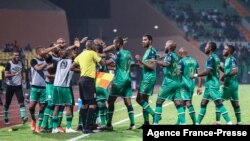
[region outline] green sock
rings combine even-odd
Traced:
[[[156,104],[155,113],[153,120],[153,124],[158,124],[161,117],[162,109],[162,104]]]
[[[24,119],[26,116],[26,111],[25,113],[26,109],[24,105],[23,105],[21,106],[20,107],[20,114],[22,119]]]
[[[112,125],[112,120],[114,109],[114,107],[110,107],[108,108],[107,119],[107,125],[110,126]]]
[[[43,128],[45,128],[48,122],[48,120],[50,116],[48,114],[44,114],[41,126]]]
[[[236,107],[235,106],[234,110],[237,121],[237,122],[241,122],[241,113],[240,106]]]
[[[102,126],[106,125],[106,108],[105,107],[101,107],[100,109],[99,107],[99,115],[101,120],[101,124]]]
[[[54,112],[53,106],[49,114],[48,128],[53,128],[53,110]]]
[[[48,128],[51,129],[53,128],[53,116],[50,115],[48,121]]]
[[[221,115],[220,111],[217,107],[217,105],[215,109],[216,111],[216,121],[220,121]]]
[[[47,104],[45,111],[44,110],[44,114],[41,127],[44,128],[45,128],[48,122],[48,120],[50,116],[51,110]]]
[[[191,117],[193,124],[197,123],[196,122],[196,116],[195,111],[193,105],[190,105],[188,108],[190,117]]]
[[[38,127],[42,127],[41,126],[43,119],[44,114],[44,110],[40,110],[39,112],[38,119],[38,125],[37,123]]]
[[[199,114],[197,119],[197,123],[200,124],[206,113],[206,106],[202,105],[201,105]]]
[[[66,126],[68,129],[71,128],[72,120],[72,115],[67,115],[66,118]]]
[[[180,124],[186,124],[185,117],[185,112],[183,106],[179,105],[177,106],[176,106],[178,114],[178,119],[180,120]]]
[[[219,104],[221,105],[216,106],[219,110],[221,113],[223,117],[226,121],[227,123],[231,121],[231,120],[226,109],[223,104]]]
[[[103,126],[107,124],[107,108],[104,100],[100,100],[102,101],[98,101],[97,103],[99,107],[98,114],[100,118],[101,122],[102,127]]]
[[[31,107],[29,110],[31,117],[32,120],[35,121],[36,121],[35,113],[35,109],[31,109]]]
[[[134,106],[131,105],[127,106],[128,113],[130,121],[130,125],[134,125],[135,124],[134,113],[133,107]]]
[[[56,129],[58,126],[58,116],[53,116],[53,129]]]
[[[9,122],[9,114],[8,113],[9,107],[5,106],[4,107],[4,116],[5,122]]]
[[[149,113],[145,110],[143,108],[143,113],[144,123],[148,123],[149,121]]]
[[[100,108],[99,111],[100,109],[99,114],[101,122],[102,127],[103,126],[106,125],[107,121],[106,117],[107,117],[105,108]]]
[[[176,125],[180,125],[181,123],[181,119],[180,121],[179,117],[177,117]],[[184,113],[186,109],[184,106],[183,109],[184,107]]]
[[[145,110],[150,114],[153,116],[154,116],[154,112],[150,106],[148,102],[145,101],[144,100],[141,104],[144,110]]]

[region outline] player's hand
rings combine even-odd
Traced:
[[[156,57],[157,55],[159,59],[162,59],[166,56],[163,54],[156,54]]]
[[[106,53],[102,53],[98,55],[101,57],[106,57],[107,56]]]
[[[74,41],[74,45],[77,47],[80,47],[80,43],[79,39],[77,39]]]
[[[200,95],[202,94],[202,88],[200,86],[197,90],[197,94]]]
[[[152,63],[157,63],[159,61],[154,59],[149,59],[148,61]]]
[[[108,56],[112,58],[115,56],[113,53],[109,53]]]
[[[81,43],[83,43],[88,40],[88,37],[87,36],[83,38],[82,39],[80,42]]]
[[[126,37],[124,38],[123,39],[124,44],[128,42],[128,37]]]
[[[140,55],[136,55],[135,58],[137,61],[141,61],[141,56]]]
[[[21,71],[17,72],[14,74],[16,76],[21,75]]]

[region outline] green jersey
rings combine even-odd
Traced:
[[[197,73],[197,69],[199,68],[198,62],[193,58],[189,56],[186,56],[182,58],[179,62],[179,70],[182,74],[181,80],[182,82],[182,87],[187,88],[190,90],[193,90],[195,87],[195,79],[191,79],[190,76],[192,76]]]
[[[100,72],[108,72],[107,66],[105,65],[106,66],[97,65],[97,69],[96,70]],[[105,59],[106,59],[106,56],[103,56],[100,58]]]
[[[225,60],[224,70],[224,74],[229,74],[233,69],[237,69],[237,64],[236,59],[232,56],[228,58]],[[237,74],[234,75],[226,77],[225,78],[224,82],[224,86],[237,86],[238,84],[237,78]]]
[[[206,63],[205,68],[206,69],[211,69],[210,73],[206,76],[205,85],[206,88],[212,88],[219,89],[220,85],[219,78],[219,74],[220,60],[218,56],[214,53],[210,55]]]
[[[173,81],[179,81],[178,70],[178,55],[174,52],[169,52],[165,57],[163,61],[170,64],[170,66],[166,67],[165,66],[163,70],[164,74],[164,77],[163,84],[168,85],[168,83],[172,82]]]
[[[115,77],[113,81],[113,83],[115,83],[119,85],[123,85],[127,83],[131,83],[130,72],[130,68],[131,64],[132,56],[130,52],[131,51],[125,50],[119,50],[121,51],[117,51],[115,57],[112,58],[113,62],[116,64]]]
[[[151,82],[155,83],[156,79],[156,68],[152,69],[154,70],[148,68],[144,66],[143,65],[142,72],[142,81],[146,82],[149,83],[147,82]],[[147,49],[142,59],[143,62],[146,63],[150,63],[149,60],[150,59],[157,59],[156,54],[157,54],[157,50],[155,48],[151,47]]]

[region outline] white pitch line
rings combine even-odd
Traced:
[[[82,134],[82,135],[72,138],[66,141],[76,141],[82,138],[84,138],[90,135],[91,134]]]
[[[66,141],[76,141],[82,138],[88,137],[90,134],[84,134],[70,139],[68,140]],[[129,118],[128,118],[121,120],[112,124],[113,125],[115,126],[123,123],[129,121]],[[168,106],[174,103],[172,102],[169,103],[165,104],[162,106],[164,107]],[[134,116],[137,117],[144,115],[141,113],[136,115]]]

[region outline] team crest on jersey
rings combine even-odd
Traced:
[[[167,60],[170,62],[172,58],[170,57],[172,56],[168,56]]]
[[[60,69],[65,69],[66,68],[68,64],[67,61],[62,61],[60,65]]]

